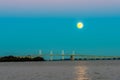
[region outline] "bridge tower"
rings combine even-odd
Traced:
[[[41,58],[42,56],[42,50],[39,50],[39,54]]]
[[[51,49],[50,54],[50,61],[54,60],[53,59],[53,51]]]
[[[62,60],[64,60],[64,51],[63,49],[61,55],[62,53]]]

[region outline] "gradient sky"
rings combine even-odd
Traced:
[[[76,50],[78,53],[83,54],[104,55],[120,55],[120,5],[120,0],[67,0],[33,0],[0,0],[0,55],[22,55],[33,54],[37,54],[37,51],[40,49],[44,50],[47,54],[49,50],[54,50],[55,52],[59,51],[63,49],[67,52],[71,52],[72,50]],[[84,24],[84,28],[80,30],[76,28],[77,21],[78,22],[83,22]]]

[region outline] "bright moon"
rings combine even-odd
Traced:
[[[84,25],[83,24],[82,22],[78,22],[77,24],[77,28],[80,29],[82,29]]]

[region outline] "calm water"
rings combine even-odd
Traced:
[[[0,63],[0,80],[119,80],[120,76],[120,61],[58,61],[54,62],[21,62],[17,63],[13,62],[9,63]]]

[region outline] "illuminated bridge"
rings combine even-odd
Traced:
[[[63,49],[61,53],[62,54],[53,54],[53,50],[52,52],[51,50],[49,54],[46,54],[42,53],[41,49],[39,52],[39,56],[44,58],[47,57],[48,57],[50,61],[56,60],[55,59],[56,57],[59,57],[59,59],[57,58],[57,60],[116,60],[120,60],[120,56],[102,56],[88,55],[83,55],[75,53],[75,51],[74,51],[70,54],[65,54]],[[32,57],[37,57],[35,56],[29,56]],[[67,58],[66,59],[66,57],[67,57]]]

